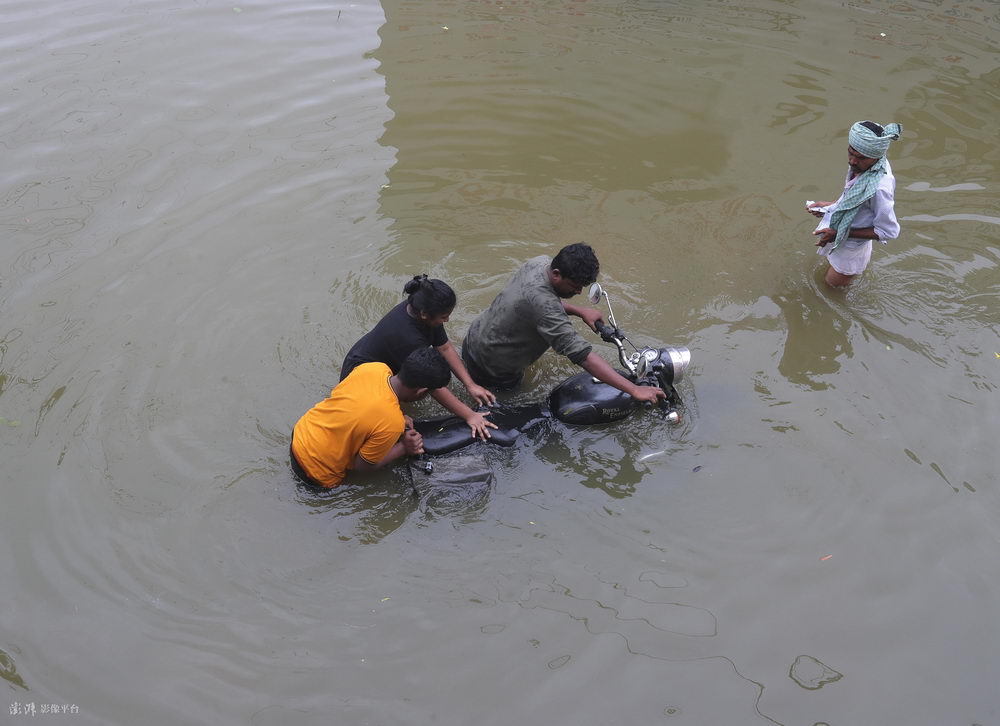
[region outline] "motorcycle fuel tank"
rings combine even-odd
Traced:
[[[561,421],[570,424],[580,424],[584,425],[602,423],[618,420],[628,416],[634,409],[637,404],[631,396],[609,385],[595,380],[590,373],[582,372],[562,381],[550,394],[549,399],[551,414]]]

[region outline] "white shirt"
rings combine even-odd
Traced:
[[[851,224],[851,228],[860,228],[873,227],[880,241],[884,244],[889,240],[898,237],[900,228],[894,212],[894,200],[895,178],[887,158],[885,165],[886,172],[881,176],[875,195],[861,204]],[[830,218],[843,197],[843,193],[823,217],[816,229],[817,230],[831,227]],[[848,237],[839,245],[848,248],[858,248],[871,240]],[[853,185],[861,175],[851,178],[849,169],[845,181],[845,191]]]

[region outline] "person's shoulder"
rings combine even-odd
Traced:
[[[546,256],[538,256],[527,261],[518,269],[508,285],[508,290],[516,290],[520,296],[534,296],[540,293],[544,293],[545,289],[550,286],[545,272],[551,262]]]
[[[408,301],[404,299],[384,316],[380,333],[383,337],[383,342],[390,346],[395,347],[402,342],[408,341],[412,342],[414,334],[422,339],[423,327],[418,319],[413,317],[408,311]]]
[[[886,171],[879,180],[877,187],[881,192],[893,193],[896,185],[896,180],[890,168],[887,165]]]
[[[407,311],[408,300],[404,299],[387,312],[383,319],[393,320],[410,317]]]
[[[518,278],[534,274],[541,266],[546,265],[550,262],[549,258],[548,258],[543,255],[527,259],[516,270],[514,277]]]
[[[391,368],[386,364],[382,362],[368,362],[359,364],[344,381],[346,383],[352,381],[356,384],[361,384],[372,381],[376,381],[383,378],[385,379],[392,374]]]
[[[356,402],[358,414],[365,410],[364,416],[383,415],[387,412],[402,415],[397,397],[388,380],[393,374],[389,365],[381,362],[371,362],[358,365],[340,385],[345,387],[343,394]]]
[[[551,258],[541,255],[530,259],[523,264],[520,271],[526,281],[535,286],[548,285],[548,280],[546,272],[551,266]]]

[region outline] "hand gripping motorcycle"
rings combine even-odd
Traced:
[[[538,404],[514,407],[499,405],[492,408],[490,419],[499,426],[488,441],[501,446],[511,446],[522,431],[549,416],[570,425],[593,425],[619,420],[629,416],[640,404],[632,396],[600,381],[585,371],[569,377],[554,388],[548,397],[547,407]],[[589,290],[589,300],[597,305],[603,297],[608,307],[608,324],[599,318],[595,326],[602,339],[616,346],[621,369],[618,373],[638,385],[659,386],[666,396],[660,406],[664,418],[670,425],[680,422],[683,403],[675,387],[683,378],[691,362],[691,351],[685,347],[636,347],[617,324],[607,293],[597,282]],[[423,436],[425,456],[449,453],[475,442],[466,423],[457,416],[416,421],[414,426]],[[630,354],[626,349],[626,344],[632,349]]]
[[[608,306],[608,325],[599,319],[595,325],[603,340],[616,345],[620,364],[625,369],[618,372],[638,385],[659,386],[666,396],[661,405],[668,423],[678,423],[681,417],[679,409],[683,404],[674,386],[681,380],[690,364],[691,354],[687,347],[638,348],[628,338],[617,324],[607,293],[596,282],[589,291],[589,300],[596,305],[603,296]],[[586,425],[615,421],[627,416],[640,404],[629,395],[595,378],[585,371],[563,381],[550,393],[549,400],[552,415],[565,423]],[[631,355],[625,350],[626,343],[633,349]]]

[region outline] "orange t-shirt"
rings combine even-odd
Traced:
[[[327,487],[334,487],[340,484],[358,454],[373,465],[379,463],[399,439],[404,430],[404,418],[398,399],[388,382],[392,372],[385,363],[373,362],[360,365],[331,391],[329,398],[317,404],[298,420],[294,428],[292,446],[293,454],[303,469],[315,482]]]

